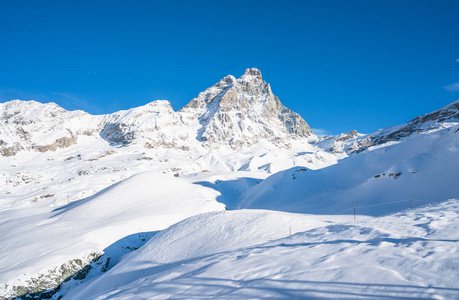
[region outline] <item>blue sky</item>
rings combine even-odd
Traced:
[[[0,102],[16,99],[55,102],[68,110],[81,109],[94,114],[107,113],[142,105],[157,99],[167,99],[177,111],[199,93],[230,73],[239,78],[247,67],[258,67],[275,93],[285,105],[301,115],[313,127],[331,133],[347,132],[354,129],[366,133],[384,127],[403,123],[415,117],[439,108],[459,98],[459,1],[196,1],[40,1],[0,0]]]

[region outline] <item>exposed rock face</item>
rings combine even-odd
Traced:
[[[380,130],[366,138],[371,142],[355,151],[361,151],[372,145],[380,145],[392,141],[396,141],[409,136],[414,133],[423,132],[439,128],[443,122],[454,121],[459,121],[459,100],[458,100],[438,110],[428,114],[426,114],[421,117],[417,117],[405,124]]]
[[[355,130],[352,130],[352,131],[346,134],[339,135],[341,136],[336,140],[339,141],[346,141],[352,138],[357,136],[358,134],[359,133]]]
[[[355,139],[358,137],[358,133],[356,130],[352,130],[352,131],[348,133],[344,133],[337,136],[336,136],[334,141],[330,147],[329,151],[333,153],[339,153],[344,152],[344,147],[349,140]],[[352,146],[348,147],[349,148],[356,146],[353,143]]]
[[[83,279],[86,274],[84,271],[92,268],[91,263],[94,265],[99,265],[104,264],[101,269],[104,271],[104,266],[107,261],[98,260],[104,255],[101,253],[91,253],[80,259],[74,259],[65,263],[60,266],[38,275],[36,278],[32,278],[24,282],[24,285],[13,286],[8,288],[4,287],[4,289],[9,291],[7,294],[8,299],[17,297],[28,299],[50,299],[58,290],[61,283],[70,279],[73,277],[80,277],[74,279]],[[7,298],[2,298],[0,295],[0,299],[7,299]],[[26,296],[30,294],[30,298]]]
[[[251,145],[262,139],[267,139],[275,143],[288,143],[289,138],[301,138],[314,134],[309,126],[300,116],[284,106],[272,92],[270,85],[263,80],[261,73],[258,69],[253,68],[246,70],[244,75],[237,79],[231,75],[229,75],[213,86],[201,93],[183,108],[180,112],[191,118],[198,118],[202,126],[198,135],[198,139],[212,145],[219,144],[230,144],[234,149],[244,145]]]
[[[35,146],[34,148],[41,152],[52,151],[54,151],[59,148],[66,148],[76,143],[77,139],[77,137],[73,136],[71,137],[63,137],[56,140],[53,144],[44,146]]]

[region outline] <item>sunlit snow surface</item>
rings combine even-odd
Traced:
[[[451,200],[378,218],[358,216],[355,222],[351,216],[293,214],[258,210],[246,210],[204,214],[187,219],[158,234],[139,250],[132,253],[111,270],[101,277],[75,289],[64,299],[95,299],[206,298],[323,298],[423,298],[454,299],[459,297],[459,200]]]

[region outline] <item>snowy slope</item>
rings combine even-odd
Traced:
[[[320,213],[329,212],[338,213],[344,211],[351,214],[354,203],[357,207],[359,213],[378,216],[408,208],[412,197],[414,207],[426,202],[445,200],[459,195],[459,120],[455,119],[429,124],[432,129],[413,133],[396,141],[390,141],[380,145],[370,147],[365,151],[354,154],[334,165],[318,170],[295,168],[274,174],[247,192],[245,197],[235,206],[239,208],[258,208],[297,212]]]
[[[459,276],[457,272],[459,265],[459,200],[451,200],[442,203],[406,211],[380,218],[360,217],[355,223],[350,217],[291,214],[266,211],[248,210],[200,215],[183,221],[158,234],[139,250],[130,254],[111,270],[99,278],[75,289],[64,299],[102,299],[201,298],[235,299],[258,298],[398,298],[417,298],[454,299],[459,297]]]
[[[14,295],[15,287],[28,286],[30,290],[46,287],[51,288],[67,277],[67,264],[77,259],[83,261],[83,265],[102,254],[104,249],[123,237],[136,233],[160,230],[188,217],[202,212],[224,210],[224,206],[216,202],[217,192],[208,188],[188,183],[182,179],[156,173],[147,172],[138,174],[120,182],[88,198],[56,208],[33,208],[17,210],[4,210],[0,212],[1,219],[0,228],[2,239],[0,246],[0,253],[2,253],[0,281],[5,284],[1,286],[1,295]]]

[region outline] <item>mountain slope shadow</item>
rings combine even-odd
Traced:
[[[251,187],[255,186],[263,180],[261,179],[247,177],[244,177],[233,180],[226,180],[228,181],[216,180],[215,182],[203,181],[194,183],[206,187],[211,188],[218,191],[221,195],[217,197],[217,201],[221,203],[225,204],[226,208],[231,210],[235,209],[239,209],[239,203],[242,198]]]

